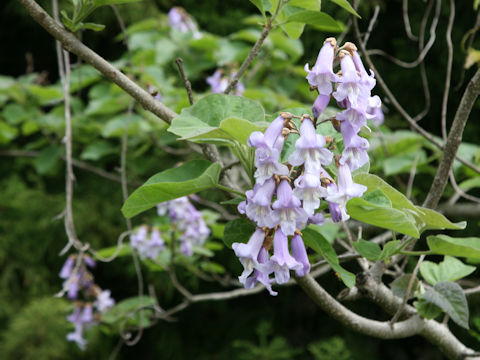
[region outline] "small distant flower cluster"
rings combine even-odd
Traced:
[[[238,210],[256,224],[257,228],[247,243],[235,243],[231,246],[245,269],[238,280],[247,288],[251,288],[258,282],[263,283],[271,295],[276,295],[271,286],[273,281],[269,274],[274,273],[274,279],[280,285],[290,279],[290,270],[294,270],[297,276],[303,276],[311,270],[301,231],[310,223],[323,224],[324,215],[318,211],[321,199],[327,201],[331,217],[334,222],[347,220],[346,202],[355,197],[361,197],[366,190],[365,186],[353,182],[351,172],[368,163],[368,141],[358,135],[359,131],[381,106],[379,96],[370,96],[375,83],[373,73],[367,74],[353,43],[347,43],[338,50],[335,38],[328,38],[320,51],[316,64],[311,71],[306,64],[307,78],[312,89],[318,90],[318,96],[312,108],[313,117],[304,114],[299,119],[301,123],[299,130],[294,120],[295,116],[289,113],[283,113],[274,120],[264,133],[253,131],[248,140],[248,145],[255,148],[256,183],[253,189],[246,192],[246,201],[239,204]],[[343,136],[344,149],[341,155],[334,156],[331,150],[335,148],[331,138],[316,133],[316,119],[323,113],[332,96],[344,111],[339,112],[332,123]],[[296,140],[294,152],[290,155],[285,165],[279,161],[286,138],[293,133],[297,133],[301,136]],[[337,181],[323,168],[333,162],[337,168]],[[340,60],[341,73],[334,74],[332,67],[336,57]],[[273,256],[268,255],[273,244]],[[289,236],[290,240],[291,255],[289,249]]]
[[[183,33],[192,33],[194,38],[198,39],[202,37],[202,35],[199,31],[197,25],[193,19],[191,15],[188,14],[184,8],[180,7],[172,7],[169,12],[168,15],[169,24],[171,28]]]
[[[157,211],[160,216],[168,215],[172,225],[175,229],[181,233],[179,238],[180,242],[180,252],[187,256],[191,256],[193,253],[193,245],[202,245],[210,234],[210,230],[203,219],[202,215],[191,203],[188,197],[184,196],[173,200],[161,203],[157,205]]]
[[[206,81],[211,87],[211,91],[214,93],[223,93],[227,89],[228,85],[233,77],[235,76],[235,72],[232,72],[230,76],[226,75],[223,69],[217,69],[212,76],[208,77]],[[245,90],[245,86],[239,81],[235,87],[235,95],[241,96]]]
[[[136,249],[142,259],[156,259],[162,250],[163,251],[165,248],[165,244],[158,229],[154,227],[149,234],[148,226],[143,225],[138,228],[136,232],[131,235],[130,239],[132,248]]]
[[[74,331],[67,335],[67,340],[76,342],[82,350],[86,347],[87,341],[83,336],[83,331],[98,323],[101,319],[101,315],[114,305],[114,300],[112,299],[110,290],[102,290],[94,281],[94,277],[88,269],[95,267],[95,261],[87,255],[83,255],[81,259],[76,255],[70,255],[65,262],[59,274],[60,278],[65,280],[64,287],[67,291],[67,297],[72,300],[75,306],[73,313],[68,316],[66,319],[74,325]]]

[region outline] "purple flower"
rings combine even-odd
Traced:
[[[372,70],[370,70],[370,75],[366,72],[365,68],[361,60],[360,56],[356,50],[354,50],[353,53],[353,61],[357,70],[360,74],[361,79],[369,91],[373,89],[376,85],[376,81]]]
[[[79,283],[80,279],[78,274],[73,274],[67,281],[68,286],[67,297],[70,299],[76,299],[78,296],[79,287]]]
[[[321,134],[316,134],[311,118],[305,116],[300,128],[300,137],[295,144],[296,150],[289,156],[289,163],[294,166],[298,166],[304,164],[306,171],[313,174],[319,174],[321,166],[321,164],[328,164],[332,161],[333,155],[328,149],[324,148],[326,143],[324,138]]]
[[[333,94],[334,98],[339,102],[347,100],[351,107],[356,108],[365,108],[368,104],[368,98],[370,95],[370,91],[362,84],[361,79],[357,72],[355,65],[349,52],[342,50],[340,54],[341,59],[340,61],[342,72],[342,76],[338,79],[339,84],[336,90]]]
[[[81,350],[85,350],[87,344],[87,340],[83,337],[83,325],[79,323],[74,323],[75,328],[74,332],[71,332],[67,334],[66,339],[69,341],[75,342]]]
[[[312,216],[309,216],[307,225],[308,224],[322,225],[324,223],[325,219],[322,213],[317,213]]]
[[[357,133],[361,128],[367,124],[367,119],[373,117],[367,112],[367,108],[363,109],[355,108],[348,108],[342,112],[338,112],[336,115],[336,119],[343,122],[347,122]]]
[[[74,256],[69,256],[66,260],[59,274],[59,277],[63,279],[67,279],[71,276],[75,262],[75,260]]]
[[[154,228],[151,233],[150,238],[150,240],[147,245],[148,247],[149,252],[149,256],[152,260],[153,259],[157,258],[160,252],[165,249],[165,244],[158,229]]]
[[[349,216],[346,212],[346,203],[352,198],[357,197],[361,197],[368,188],[363,185],[353,183],[352,177],[350,169],[347,165],[339,165],[338,170],[337,187],[330,186],[326,187],[329,194],[326,198],[328,202],[329,201],[338,204],[340,209],[343,221],[348,220]]]
[[[203,36],[199,32],[197,26],[190,15],[181,7],[172,7],[169,12],[168,15],[169,24],[171,28],[183,33],[193,32],[194,38],[200,38]]]
[[[244,269],[240,277],[239,276],[239,281],[244,285],[249,275],[253,272],[254,268],[259,268],[258,258],[261,247],[265,238],[265,232],[258,227],[249,240],[247,244],[241,243],[233,243],[232,248],[239,259]]]
[[[337,81],[337,76],[333,72],[333,64],[336,41],[334,38],[327,38],[325,41],[320,51],[316,63],[310,72],[308,62],[305,66],[305,70],[308,74],[306,78],[311,86],[316,86],[320,95],[330,95],[332,92],[332,82]]]
[[[280,226],[285,235],[293,235],[297,228],[302,228],[305,226],[308,219],[308,215],[302,207],[301,209],[301,202],[293,193],[290,185],[287,180],[282,180],[277,189],[277,200],[272,204],[273,211],[272,215],[274,220],[273,224]]]
[[[323,112],[327,106],[330,100],[330,95],[318,95],[313,105],[312,109],[312,113],[315,119],[317,119]]]
[[[91,304],[89,303],[84,306],[84,307],[79,320],[84,324],[89,324],[93,322],[93,309]]]
[[[258,227],[272,227],[271,206],[271,200],[276,188],[275,180],[272,178],[263,182],[263,185],[255,184],[254,189],[246,192],[247,199],[246,210],[247,216],[253,221],[255,221]]]
[[[364,138],[357,135],[355,129],[347,122],[342,122],[341,127],[342,135],[344,139],[344,144],[345,146],[340,160],[340,164],[347,164],[352,172],[353,171],[361,167],[367,163],[369,159],[367,151],[369,147],[368,141]]]
[[[311,266],[309,261],[304,243],[300,235],[298,233],[293,236],[291,243],[291,248],[294,259],[298,262],[302,264],[302,268],[296,270],[296,275],[302,277],[309,273]]]
[[[180,252],[184,255],[189,257],[193,255],[193,248],[191,243],[186,241],[182,241],[180,247]]]
[[[258,262],[261,266],[260,266],[254,270],[253,276],[248,277],[245,282],[245,288],[249,289],[253,288],[256,284],[258,282],[262,283],[266,288],[272,296],[276,296],[278,293],[272,290],[272,285],[271,287],[272,280],[269,276],[270,273],[273,272],[273,267],[271,263],[268,258],[268,253],[265,248],[262,247],[259,253],[257,258]]]
[[[256,148],[255,153],[255,165],[257,169],[254,175],[258,184],[262,185],[267,180],[275,174],[280,175],[287,175],[289,172],[287,166],[278,163],[284,142],[284,138],[282,135],[284,120],[283,116],[279,116],[268,127],[264,134],[258,131],[251,134],[247,142],[249,146]]]
[[[298,270],[302,269],[303,265],[295,260],[290,254],[288,248],[288,240],[287,236],[283,233],[281,229],[277,229],[274,238],[273,242],[274,250],[274,255],[270,259],[274,267],[275,279],[278,284],[282,284],[288,282],[290,275],[289,270]]]
[[[90,256],[86,255],[84,257],[85,264],[89,267],[92,268],[96,266],[96,263]]]
[[[94,305],[100,313],[103,313],[110,308],[115,304],[115,302],[111,297],[111,291],[109,290],[103,290],[98,295],[96,300],[94,303]]]
[[[211,87],[211,91],[214,93],[223,93],[226,89],[228,85],[229,82],[228,78],[223,77],[223,72],[221,69],[217,69],[212,76],[208,77],[206,81]]]
[[[377,126],[381,125],[384,121],[384,114],[382,110],[382,103],[378,95],[369,98],[369,105],[367,109],[367,113],[371,115],[371,120],[374,125]]]
[[[309,173],[305,173],[297,178],[294,183],[295,187],[292,193],[301,200],[303,201],[303,208],[309,216],[313,215],[315,210],[319,207],[320,203],[320,197],[322,196],[323,190],[321,186],[319,176],[314,175]]]
[[[332,221],[336,223],[342,221],[342,217],[344,216],[341,210],[339,205],[337,203],[329,202],[328,203],[329,209]],[[345,214],[345,217],[349,216]]]

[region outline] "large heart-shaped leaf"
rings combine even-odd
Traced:
[[[480,238],[476,237],[460,238],[455,238],[445,235],[433,235],[427,237],[427,242],[429,247],[431,251],[437,254],[448,255],[462,257],[466,257],[476,259],[480,259]]]
[[[425,280],[430,284],[434,286],[437,282],[444,281],[455,281],[460,279],[469,275],[474,271],[477,267],[466,265],[461,261],[453,257],[449,256],[445,256],[444,261],[438,264],[434,263],[430,261],[423,261],[420,267],[420,272]]]
[[[469,329],[468,319],[469,321],[469,310],[466,297],[461,287],[457,283],[449,282],[438,282],[432,288],[428,288],[424,295],[424,299],[429,302],[436,305],[445,311],[449,315],[451,319],[459,325],[467,329]]]
[[[127,199],[122,208],[122,212],[125,217],[129,218],[151,208],[159,203],[177,198],[210,188],[215,187],[218,183],[221,170],[221,165],[217,163],[213,163],[203,160],[193,160],[182,165],[159,173],[153,176],[144,184],[130,195]]]
[[[253,131],[263,131],[268,125],[265,121],[265,114],[263,109],[258,102],[242,97],[229,95],[217,94],[212,94],[203,98],[192,106],[183,110],[179,116],[174,119],[168,131],[180,136],[182,140],[188,140],[201,143],[212,143],[222,145],[233,145],[237,142],[245,144],[248,137]]]

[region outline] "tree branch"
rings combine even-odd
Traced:
[[[454,161],[459,147],[461,143],[464,129],[469,116],[476,99],[480,93],[480,69],[478,69],[466,88],[456,112],[444,149],[443,156],[429,192],[423,204],[424,207],[435,208],[437,205],[447,183],[449,173]]]
[[[71,33],[65,29],[51,17],[33,0],[17,0],[39,24],[56,39],[59,41],[66,50],[76,55],[94,67],[106,77],[111,80],[136,100],[146,109],[159,117],[168,123],[178,115],[163,104],[152,97],[148,92],[143,89],[104,59],[85,45]]]

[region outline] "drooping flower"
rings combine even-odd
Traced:
[[[276,283],[281,284],[286,283],[290,278],[289,270],[299,270],[303,268],[303,265],[293,258],[290,254],[288,248],[288,240],[287,236],[283,233],[281,229],[277,229],[275,233],[273,241],[274,251],[274,255],[270,259],[273,265]]]
[[[304,243],[300,235],[301,234],[296,233],[292,238],[291,243],[292,256],[298,263],[302,264],[302,268],[296,270],[296,275],[301,277],[305,275],[310,272],[311,265],[310,264]]]
[[[333,64],[336,41],[334,38],[327,38],[325,41],[320,51],[316,62],[312,70],[309,70],[309,65],[305,64],[305,70],[308,74],[306,78],[311,86],[317,87],[319,94],[324,95],[330,95],[332,92],[332,82],[337,81],[337,76],[333,72]]]
[[[281,115],[273,121],[267,129],[264,134],[260,132],[253,132],[250,136],[247,143],[250,146],[256,148],[255,153],[255,165],[257,169],[254,175],[258,184],[262,185],[267,180],[271,178],[274,174],[281,175],[288,175],[288,168],[286,165],[279,163],[280,156],[284,143],[284,138],[281,134],[283,129],[284,119]]]
[[[362,137],[358,136],[355,129],[347,122],[342,122],[341,127],[342,134],[344,141],[345,146],[340,159],[340,164],[347,164],[352,172],[353,171],[363,166],[369,161],[369,157],[367,151],[369,147],[368,140]]]
[[[338,166],[338,173],[337,186],[335,187],[331,186],[327,187],[328,195],[326,198],[330,202],[338,204],[342,216],[342,220],[344,221],[349,219],[349,216],[346,212],[346,203],[352,198],[357,197],[361,197],[367,189],[367,187],[363,185],[354,183],[352,177],[350,169],[347,164]]]
[[[316,99],[313,105],[312,110],[313,117],[316,119],[321,115],[327,106],[330,100],[330,95],[323,95],[319,94]]]
[[[340,62],[342,71],[342,75],[338,80],[339,84],[336,90],[333,94],[334,98],[339,102],[347,100],[351,108],[366,108],[368,104],[368,97],[370,96],[370,92],[361,81],[362,79],[358,73],[354,63],[352,57],[348,51],[342,50],[339,55],[341,59]]]
[[[326,143],[325,138],[321,135],[316,133],[315,129],[311,120],[308,116],[304,116],[300,129],[300,138],[296,141],[295,146],[296,150],[291,154],[288,160],[291,165],[296,166],[304,164],[306,172],[313,174],[319,174],[322,163],[324,165],[328,164],[332,161],[333,155],[329,150],[324,147]]]
[[[211,87],[211,91],[214,93],[223,93],[226,89],[229,83],[228,78],[223,77],[223,72],[221,69],[217,69],[214,73],[214,74],[207,78],[206,81]]]
[[[263,183],[263,185],[255,184],[254,189],[246,192],[247,199],[246,208],[246,213],[249,218],[256,223],[258,227],[272,227],[272,216],[271,201],[276,188],[275,180],[272,177]]]
[[[247,278],[245,282],[245,288],[249,289],[253,288],[256,284],[258,282],[262,283],[266,288],[272,296],[276,296],[278,293],[272,290],[272,280],[269,275],[273,272],[273,264],[269,261],[268,257],[268,253],[263,246],[260,250],[257,260],[260,266],[254,270],[253,275]]]
[[[305,173],[294,181],[295,188],[293,190],[293,194],[302,201],[303,208],[309,216],[313,215],[315,210],[319,207],[320,203],[320,198],[323,192],[321,187],[320,180],[319,176],[314,175],[310,173]]]
[[[73,269],[75,262],[75,257],[73,256],[69,256],[66,260],[59,274],[59,277],[63,279],[68,279],[72,274]]]
[[[367,113],[370,114],[372,123],[376,126],[380,126],[384,121],[384,114],[382,110],[382,103],[378,95],[369,98]]]
[[[100,313],[103,313],[114,305],[115,303],[111,296],[111,291],[109,290],[102,290],[98,295],[96,300],[93,304]]]
[[[277,200],[273,203],[272,207],[274,211],[272,212],[273,224],[280,225],[282,232],[286,235],[293,235],[296,229],[304,227],[308,220],[308,215],[305,210],[301,206],[301,201],[294,195],[291,187],[287,180],[281,180],[281,181],[277,188]]]
[[[243,285],[254,269],[259,267],[258,258],[261,247],[265,238],[265,232],[258,227],[249,240],[247,244],[241,243],[233,243],[232,248],[239,259],[244,268],[243,273],[239,276],[239,280]]]

